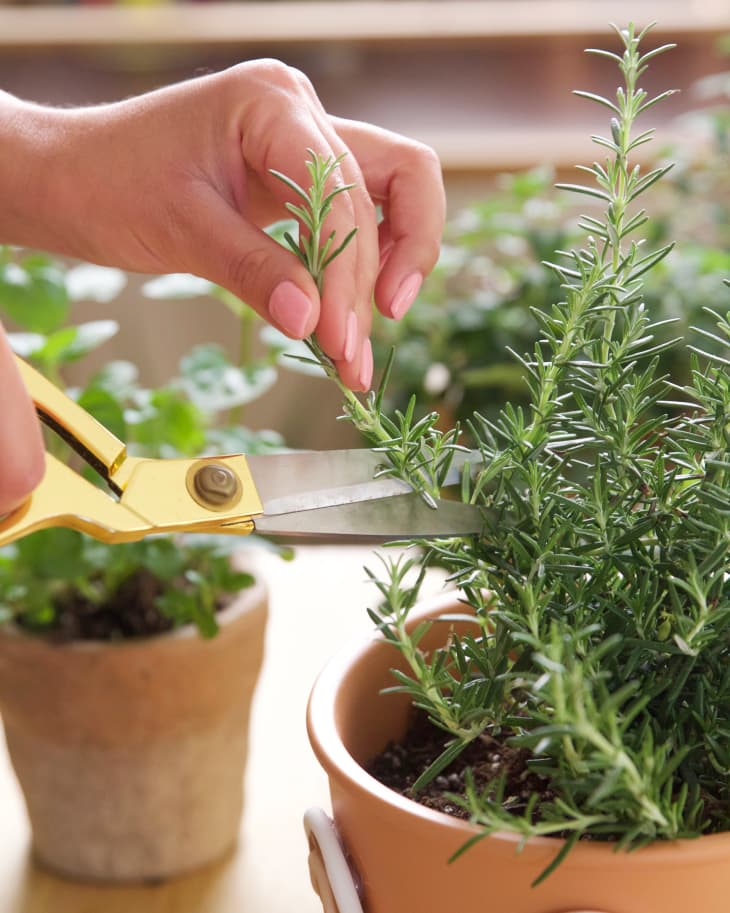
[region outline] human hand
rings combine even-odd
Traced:
[[[39,426],[33,405],[25,389],[15,364],[13,356],[3,330],[0,325],[0,517],[12,511],[22,503],[41,480],[44,470],[44,448]]]
[[[33,154],[17,155],[0,180],[3,192],[15,177],[31,196],[11,227],[0,217],[7,240],[141,272],[193,272],[226,287],[290,337],[303,338],[314,331],[324,351],[334,360],[343,381],[354,390],[368,390],[373,375],[370,339],[373,297],[382,314],[399,320],[415,298],[423,277],[436,262],[444,218],[444,195],[438,159],[427,147],[375,127],[327,115],[306,76],[276,61],[261,60],[114,104],[82,109],[47,109],[11,100],[25,147],[30,146]],[[262,227],[289,215],[284,205],[297,199],[269,170],[275,168],[307,188],[307,148],[326,158],[345,154],[335,178],[356,187],[337,196],[325,227],[342,240],[356,224],[359,232],[347,248],[328,268],[321,300],[310,276],[295,256],[266,235]],[[383,219],[378,226],[375,204],[382,208]],[[23,171],[34,161],[32,180]]]

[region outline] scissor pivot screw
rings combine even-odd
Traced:
[[[226,466],[215,462],[209,462],[200,465],[193,470],[192,479],[191,493],[197,502],[203,506],[218,510],[223,510],[233,505],[240,499],[241,491],[240,481],[236,473]]]

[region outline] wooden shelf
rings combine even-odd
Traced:
[[[332,2],[263,2],[159,3],[149,6],[11,6],[0,1],[0,84],[8,91],[48,104],[85,104],[110,101],[251,58],[275,56],[307,73],[329,112],[379,124],[428,143],[437,150],[446,172],[464,175],[516,170],[544,162],[562,168],[596,155],[588,136],[604,127],[570,97],[576,86],[610,94],[615,90],[615,72],[580,53],[587,46],[619,42],[609,33],[609,22],[645,24],[657,21],[649,46],[675,41],[679,49],[653,63],[644,88],[652,92],[672,85],[683,90],[652,117],[662,142],[670,141],[671,119],[694,104],[690,88],[701,76],[727,66],[718,51],[718,37],[730,33],[730,0],[541,0],[336,0]]]
[[[388,44],[398,42],[469,42],[506,39],[536,39],[549,36],[588,36],[605,34],[609,20],[622,24],[632,21],[642,24],[656,21],[655,35],[720,34],[730,30],[730,4],[725,0],[613,0],[609,12],[599,0],[467,0],[359,2],[333,2],[238,2],[186,3],[146,6],[0,6],[0,48],[6,48],[165,45],[169,46],[296,45],[311,43]]]
[[[592,141],[587,130],[569,126],[564,127],[540,128],[538,133],[534,130],[509,128],[492,131],[484,130],[420,131],[419,138],[437,150],[445,170],[449,173],[471,175],[486,172],[492,173],[522,171],[533,167],[539,162],[547,163],[563,171],[573,171],[577,163],[587,163],[605,155]],[[687,137],[676,129],[664,127],[657,131],[657,141],[636,150],[633,159],[634,163],[646,164],[652,162],[658,150],[687,143]],[[535,150],[536,135],[539,135],[539,153]]]

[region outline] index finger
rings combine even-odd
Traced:
[[[438,258],[446,211],[445,194],[440,162],[434,151],[421,143],[369,124],[332,117],[334,127],[355,156],[362,172],[371,198],[382,205],[383,219],[381,226],[381,266],[375,289],[375,299],[378,309],[386,316],[399,319],[404,315],[417,295],[424,277],[432,270]]]

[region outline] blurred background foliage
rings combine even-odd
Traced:
[[[495,193],[458,211],[447,225],[441,257],[414,306],[400,323],[376,319],[374,344],[377,365],[383,365],[393,345],[398,349],[389,392],[391,407],[403,408],[415,393],[420,411],[438,410],[447,424],[476,412],[491,415],[506,401],[518,402],[527,398],[521,365],[508,351],[508,346],[521,354],[532,351],[538,338],[538,326],[531,309],[545,308],[562,297],[558,278],[542,261],[554,259],[554,251],[572,249],[578,236],[577,217],[586,207],[585,199],[554,188],[553,173],[545,167],[500,178]],[[673,320],[662,329],[663,338],[691,337],[691,327],[711,325],[705,307],[727,311],[730,301],[724,281],[730,274],[730,73],[708,78],[696,88],[699,100],[716,102],[684,117],[682,126],[694,142],[663,150],[660,157],[675,164],[671,173],[645,204],[651,216],[651,243],[657,247],[674,240],[677,247],[653,273],[646,289],[646,302],[654,321]],[[680,344],[664,355],[665,369],[678,384],[688,376],[690,353]]]

